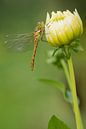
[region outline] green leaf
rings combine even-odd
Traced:
[[[73,100],[72,95],[70,90],[66,88],[66,86],[62,83],[58,81],[54,80],[46,79],[40,78],[42,79],[38,79],[38,80],[46,85],[49,85],[53,87],[57,88],[57,90],[59,90],[62,94],[66,102],[68,102],[72,104],[73,104]],[[78,97],[78,102],[80,105],[80,101]]]
[[[54,115],[53,115],[49,121],[48,125],[48,129],[70,129],[65,123]]]
[[[47,79],[39,79],[39,81],[51,86],[55,87],[61,92],[64,94],[65,92],[65,88],[64,84],[58,81]]]
[[[66,88],[66,86],[62,83],[58,81],[54,80],[46,79],[41,78],[43,79],[38,79],[39,81],[47,85],[53,86],[54,87],[58,89],[56,90],[58,90],[62,93],[65,100],[66,101],[72,104],[73,104],[73,100],[72,95],[70,90]],[[80,104],[80,101],[78,97],[78,104]]]

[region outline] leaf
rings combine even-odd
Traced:
[[[48,85],[56,87],[58,90],[64,94],[65,90],[65,88],[64,84],[58,81],[47,79],[40,79],[38,80]]]
[[[62,94],[66,102],[68,102],[72,104],[73,104],[73,100],[72,95],[70,90],[66,88],[66,86],[62,83],[58,81],[54,80],[46,79],[41,78],[43,79],[38,79],[39,81],[44,83],[44,84],[52,86],[57,88],[57,90],[59,90]],[[80,104],[80,101],[78,97],[78,104]]]
[[[60,82],[55,80],[45,79],[39,79],[39,81],[44,83],[45,84],[58,88],[56,89],[59,90],[63,95],[65,100],[68,100],[68,96],[66,99],[66,93],[65,95],[66,91],[66,88],[64,84]]]
[[[70,129],[65,123],[54,115],[53,115],[49,121],[48,125],[48,129]]]

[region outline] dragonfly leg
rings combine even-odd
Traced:
[[[46,42],[47,42],[47,41],[44,36],[44,34],[41,34],[40,39],[41,41]]]
[[[46,42],[48,41],[44,39],[40,39],[42,40],[41,41]]]

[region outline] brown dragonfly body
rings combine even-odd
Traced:
[[[44,33],[45,27],[44,22],[38,22],[37,26],[36,27],[34,32],[30,35],[28,33],[20,34],[14,34],[6,35],[5,37],[6,41],[5,39],[5,44],[4,45],[9,49],[13,51],[20,52],[18,51],[23,52],[28,51],[30,47],[30,45],[33,46],[33,42],[31,45],[30,41],[34,41],[34,48],[32,58],[31,64],[32,66],[32,71],[34,69],[34,65],[35,57],[38,45],[38,43],[42,38]],[[32,40],[33,39],[35,40]]]
[[[38,45],[39,40],[41,40],[43,36],[44,32],[44,22],[39,22],[38,25],[35,30],[34,35],[34,48],[33,52],[31,66],[32,64],[32,70],[34,70],[34,65],[35,57]]]

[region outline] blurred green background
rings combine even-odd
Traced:
[[[32,54],[32,50],[25,53],[11,53],[4,48],[2,40],[0,40],[0,96],[0,129],[47,129],[47,125],[50,117],[54,114],[58,116],[68,124],[71,129],[76,129],[75,125],[74,116],[73,114],[71,105],[65,102],[62,95],[57,90],[51,86],[48,86],[43,84],[38,81],[39,78],[46,78],[59,80],[67,84],[65,80],[64,73],[60,71],[55,67],[46,63],[47,57],[47,51],[52,49],[52,47],[45,43],[41,42],[40,41],[36,57],[35,68],[34,72],[31,71],[31,67],[30,66]],[[86,35],[85,31],[86,17],[86,0],[31,0],[0,0],[0,34],[4,36],[5,34],[12,33],[23,33],[27,32],[30,33],[34,31],[34,28],[39,21],[45,21],[47,10],[48,12],[60,10],[64,10],[68,9],[72,11],[76,8],[80,14],[82,18],[84,25],[84,33],[81,39],[81,42],[84,49],[86,49]],[[80,99],[80,109],[85,129],[86,127],[86,71],[86,53],[84,50],[84,52],[76,54],[73,56],[75,72],[76,76],[77,88],[78,95]]]

